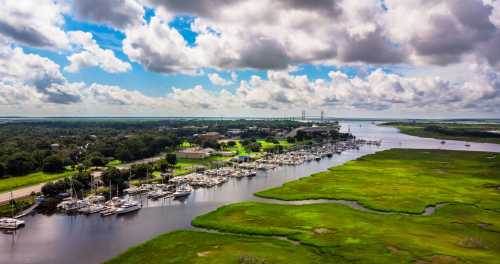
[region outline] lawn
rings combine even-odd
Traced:
[[[66,177],[71,175],[75,172],[71,170],[67,170],[60,173],[55,173],[37,172],[33,173],[23,176],[11,177],[3,179],[0,179],[0,192],[3,192],[12,190],[27,186],[34,185],[41,183],[55,180]]]
[[[269,142],[265,140],[258,140],[257,143],[258,141],[261,145],[263,150],[270,149],[271,149],[278,145],[282,145],[284,149],[286,149],[290,147],[291,145],[288,141],[284,140],[279,140],[277,144],[275,143]]]
[[[161,235],[143,244],[132,248],[120,255],[105,263],[109,264],[118,263],[122,264],[133,263],[148,263],[152,264],[161,263],[195,263],[202,264],[235,263],[246,264],[283,263],[292,264],[315,263],[325,263],[323,257],[316,254],[315,249],[307,246],[295,245],[287,241],[282,241],[277,239],[232,235],[226,235],[211,233],[188,231],[177,231],[170,233]]]
[[[113,160],[107,163],[106,166],[117,166],[122,164],[124,163],[120,160],[114,159],[116,160]]]
[[[228,232],[255,235],[283,236],[317,248],[319,253],[327,259],[326,263],[428,263],[416,261],[428,261],[434,263],[497,263],[500,258],[500,213],[465,205],[448,205],[441,208],[433,216],[395,215],[385,215],[359,211],[341,204],[289,205],[281,205],[251,202],[247,202],[226,206],[194,219],[193,225]]]
[[[258,196],[285,200],[324,199],[332,199],[355,200],[367,207],[378,210],[417,213],[422,212],[426,206],[444,202],[452,202],[474,204],[482,208],[500,210],[500,192],[497,188],[500,184],[500,155],[491,153],[459,151],[431,150],[392,149],[363,157],[345,164],[311,176],[287,183],[280,187],[258,192]]]
[[[430,125],[438,125],[444,127],[453,131],[454,130],[458,131],[463,130],[486,131],[500,131],[500,124],[462,124],[454,123],[456,124],[440,123],[410,123],[392,122],[390,123],[386,123],[381,125],[392,126],[399,129],[401,133],[414,136],[447,140],[455,140],[471,142],[488,143],[493,143],[500,144],[500,137],[494,138],[488,137],[470,136],[466,136],[450,135],[441,133],[434,131],[427,131],[423,129]]]

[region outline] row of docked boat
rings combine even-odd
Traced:
[[[184,182],[177,182],[171,181],[172,184],[143,184],[139,187],[133,186],[124,190],[124,192],[130,195],[136,195],[145,193],[147,197],[151,199],[168,198],[177,198],[186,196],[190,194],[192,190],[191,186],[190,186]]]
[[[174,177],[166,184],[143,184],[139,186],[131,186],[123,191],[130,197],[145,194],[148,199],[173,198],[179,198],[189,196],[194,188],[202,187],[208,188],[223,184],[231,178],[253,177],[257,175],[257,170],[270,170],[282,165],[299,165],[305,162],[318,161],[326,157],[330,157],[345,150],[357,148],[361,144],[380,144],[380,141],[375,141],[357,140],[323,144],[306,148],[296,149],[280,154],[269,154],[255,161],[236,164],[232,167],[224,167],[206,170],[202,172],[196,172],[181,176]],[[107,216],[117,214],[123,214],[141,209],[141,205],[137,201],[115,197],[106,202],[103,196],[91,196],[82,200],[72,199],[70,198],[62,202],[57,206],[60,210],[70,213],[75,213],[90,214],[99,213],[103,216]]]
[[[91,214],[99,213],[103,216],[107,216],[115,214],[123,214],[139,210],[141,206],[139,202],[128,199],[123,199],[118,197],[114,197],[106,202],[104,196],[97,195],[93,195],[83,199],[67,198],[57,205],[57,209],[66,213],[70,213]]]

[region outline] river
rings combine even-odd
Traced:
[[[465,142],[448,140],[442,145],[439,140],[402,135],[396,128],[376,126],[370,122],[342,122],[342,131],[349,131],[359,138],[366,139],[382,139],[382,146],[364,146],[357,150],[350,150],[318,162],[314,161],[297,166],[284,166],[268,172],[258,172],[257,176],[252,178],[232,179],[224,185],[208,189],[196,189],[186,200],[174,200],[146,201],[142,210],[130,215],[102,218],[97,214],[89,216],[80,215],[70,216],[62,214],[44,215],[38,214],[25,217],[26,226],[11,234],[0,233],[0,263],[20,264],[25,263],[99,263],[116,255],[135,245],[150,239],[161,233],[183,228],[191,228],[190,223],[195,216],[211,211],[225,204],[248,200],[258,200],[252,193],[265,189],[278,186],[286,182],[307,176],[364,155],[391,148],[408,148],[445,149],[500,152],[500,145],[483,143],[470,143],[470,147],[465,147]]]

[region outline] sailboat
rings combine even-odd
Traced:
[[[11,190],[11,200],[10,198],[11,207],[12,213],[11,211],[12,218],[8,218],[4,217],[5,218],[0,218],[0,229],[7,229],[14,230],[19,228],[20,227],[25,225],[25,223],[24,221],[13,218],[14,216],[14,211],[13,194]]]

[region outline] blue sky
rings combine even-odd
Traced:
[[[5,0],[0,21],[0,69],[0,111],[7,114],[61,115],[219,115],[266,116],[299,113],[304,108],[318,113],[323,110],[338,116],[386,117],[498,117],[500,112],[500,53],[497,46],[500,35],[500,2],[479,1],[429,0],[401,1],[396,0],[338,1],[331,0],[312,2],[278,0],[204,1],[191,0],[173,1],[103,0],[78,0],[64,1],[42,0]]]
[[[200,85],[209,90],[217,90],[216,86],[209,81],[207,74],[216,72],[223,78],[230,79],[231,71],[219,71],[208,68],[202,69],[205,74],[197,75],[188,75],[180,73],[167,74],[148,71],[140,64],[130,61],[122,51],[122,42],[125,36],[122,32],[107,26],[75,20],[66,14],[64,26],[65,31],[79,31],[91,32],[98,45],[106,49],[111,49],[117,57],[132,64],[132,71],[124,73],[109,73],[98,67],[87,67],[75,73],[63,71],[64,76],[71,82],[97,83],[111,85],[116,85],[128,90],[139,90],[149,96],[163,96],[171,91],[171,87],[182,88],[189,88]],[[296,71],[292,71],[291,75],[307,75],[311,80],[322,79],[329,79],[328,75],[329,71],[342,71],[350,77],[357,76],[359,72],[358,67],[352,67],[346,66],[342,67],[308,64],[299,64]],[[190,46],[196,46],[195,41],[198,34],[191,30],[191,25],[196,17],[190,16],[176,16],[168,25],[176,29]],[[64,53],[25,46],[26,52],[37,54],[51,59],[63,68],[69,64]],[[238,82],[223,88],[233,91],[237,88],[239,80],[247,80],[253,75],[259,76],[263,79],[267,79],[267,70],[262,70],[243,69],[234,71],[238,74]],[[144,18],[147,22],[155,15],[153,9],[147,9]],[[366,68],[368,72],[372,71],[376,68]],[[390,72],[389,66],[385,71]]]

